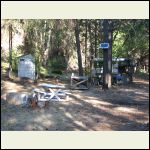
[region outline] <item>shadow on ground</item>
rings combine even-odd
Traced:
[[[70,90],[69,100],[61,102],[51,102],[44,108],[35,108],[35,109],[12,105],[8,104],[6,100],[1,99],[1,130],[4,131],[145,131],[149,130],[149,83],[145,82],[145,83],[134,82],[133,84],[124,86],[119,86],[111,89],[107,91],[104,91],[98,88],[90,88],[90,90],[83,90],[85,91],[77,90]],[[9,89],[15,86],[16,90],[21,91],[25,90],[29,91],[37,86],[37,84],[27,83],[22,84],[9,82],[7,84],[3,81],[1,89],[2,93],[6,93]],[[50,83],[49,80],[43,80],[47,83]],[[145,88],[141,88],[142,85]]]

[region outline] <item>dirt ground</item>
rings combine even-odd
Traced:
[[[149,80],[143,79],[134,78],[134,83],[127,85],[121,85],[115,86],[108,90],[104,91],[98,87],[92,87],[88,90],[71,90],[68,88],[69,93],[69,98],[67,101],[55,102],[49,102],[48,106],[44,108],[35,108],[35,109],[12,105],[8,104],[6,98],[6,94],[13,91],[14,92],[18,91],[25,92],[30,92],[33,88],[37,87],[38,83],[54,83],[54,81],[50,79],[44,79],[39,81],[35,84],[29,82],[11,81],[7,79],[2,78],[1,81],[1,130],[4,131],[57,131],[55,130],[61,131],[141,131],[145,131],[149,130]],[[65,84],[62,81],[61,84]]]

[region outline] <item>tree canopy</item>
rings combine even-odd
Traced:
[[[84,69],[84,74],[88,73],[91,67],[91,57],[102,57],[103,51],[99,49],[99,45],[103,38],[103,20],[99,19],[80,19],[76,20],[72,19],[18,19],[14,20],[2,20],[1,26],[2,32],[2,39],[6,39],[5,43],[9,44],[8,37],[9,39],[9,25],[12,24],[12,53],[16,53],[11,57],[17,57],[18,55],[31,53],[35,57],[37,66],[37,71],[40,72],[44,68],[50,71],[56,70],[60,70],[77,69],[79,66],[80,74],[83,74],[83,67]],[[109,19],[108,21],[110,25],[109,31],[112,35],[111,43],[112,45],[112,57],[122,57],[134,59],[137,64],[138,68],[140,68],[145,64],[145,60],[148,59],[149,53],[149,20],[142,19],[120,20],[122,19],[114,20]],[[6,56],[8,49],[3,46],[4,40],[2,40],[1,49],[2,53],[2,57],[9,57],[9,52]],[[22,44],[14,44],[18,42],[14,40],[16,35],[20,35],[23,34]],[[17,59],[12,58],[13,61]],[[13,45],[17,45],[16,47]]]

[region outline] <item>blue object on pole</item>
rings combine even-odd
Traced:
[[[108,49],[109,47],[109,43],[100,43],[100,48],[104,49]]]

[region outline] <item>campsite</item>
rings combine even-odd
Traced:
[[[33,19],[3,19],[1,25],[2,38],[1,43],[1,131],[149,131],[149,24],[148,20],[142,19],[129,19],[125,20],[121,19]]]

